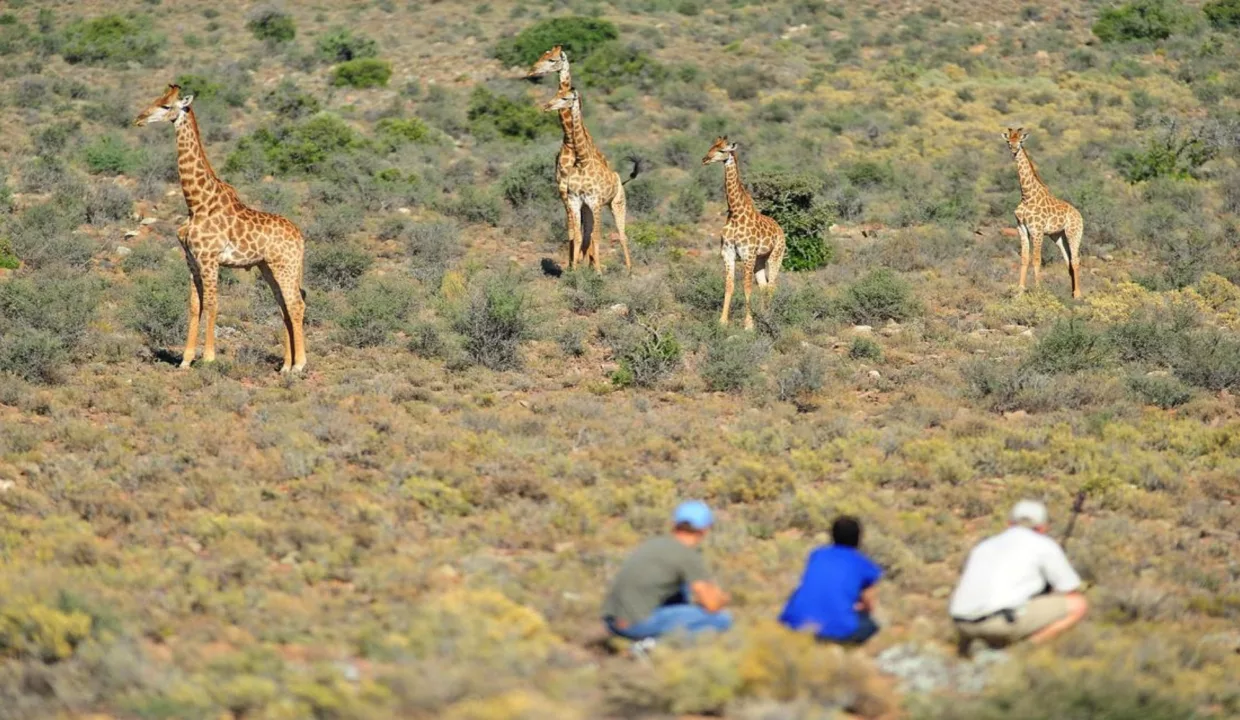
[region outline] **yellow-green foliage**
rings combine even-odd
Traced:
[[[1031,290],[1006,299],[987,305],[985,313],[988,322],[994,325],[1015,324],[1027,326],[1038,326],[1049,323],[1066,315],[1067,311],[1062,302],[1050,292]]]
[[[29,657],[49,662],[66,659],[73,653],[75,647],[89,636],[92,623],[88,615],[76,611],[65,613],[34,601],[10,598],[0,610],[0,654],[18,658]]]

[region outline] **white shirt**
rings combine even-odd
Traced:
[[[1024,526],[1014,526],[979,543],[969,554],[959,583],[950,600],[949,611],[950,617],[967,620],[978,619],[1005,609],[1019,609],[1033,597],[1043,592],[1048,584],[1054,592],[1065,593],[1079,589],[1081,580],[1068,561],[1061,547],[1050,537]]]

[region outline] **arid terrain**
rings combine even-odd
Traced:
[[[245,2],[0,0],[0,718],[442,718],[488,720],[713,716],[769,720],[851,717],[1160,720],[1240,717],[1240,1],[1018,2],[655,0]],[[132,123],[173,82],[191,95],[208,158],[250,206],[289,217],[305,232],[308,367],[282,376],[279,310],[257,272],[223,271],[215,361],[181,369],[190,276],[175,233],[188,214],[178,181],[173,127]],[[1045,648],[1012,648],[972,683],[918,675],[917,667],[958,667],[946,602],[969,546],[999,528],[1016,498],[1044,499],[1058,536],[1078,491],[1087,496],[1067,547],[1093,606],[1085,624]],[[598,614],[605,587],[628,548],[666,527],[676,501],[706,499],[719,518],[705,551],[739,621],[731,634],[697,646],[662,645],[645,665],[605,640]],[[602,275],[567,268],[566,216],[552,177],[561,134],[556,114],[539,109],[555,94],[555,78],[525,79],[530,62],[556,42],[567,45],[589,132],[627,183],[629,275],[608,213],[601,220]],[[865,550],[883,566],[881,633],[860,651],[820,646],[773,623],[809,552],[840,512],[863,518]],[[721,328],[723,169],[700,161],[718,135],[739,142],[741,171],[759,206],[784,225],[790,249],[773,298],[754,298],[756,330],[745,332],[739,279],[730,327]],[[1018,294],[1020,247],[1012,212],[1022,197],[1004,129],[1022,128],[1043,181],[1083,214],[1082,299],[1074,301],[1060,251],[1047,240],[1038,286]]]

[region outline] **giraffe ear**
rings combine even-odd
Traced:
[[[191,94],[184,97],[178,100],[178,105],[182,110],[189,108],[194,99],[195,96]]]

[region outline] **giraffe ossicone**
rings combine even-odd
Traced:
[[[191,273],[188,335],[180,367],[189,367],[196,355],[200,316],[206,311],[203,362],[215,360],[215,325],[218,303],[218,271],[220,267],[247,268],[258,267],[273,292],[283,320],[284,361],[281,372],[301,371],[306,363],[304,327],[305,302],[303,289],[304,239],[299,229],[289,219],[249,208],[239,198],[234,188],[217,177],[206,156],[192,106],[193,96],[180,97],[180,87],[173,84],[135,119],[134,124],[139,127],[158,122],[171,122],[175,128],[178,173],[190,218],[176,230]]]

